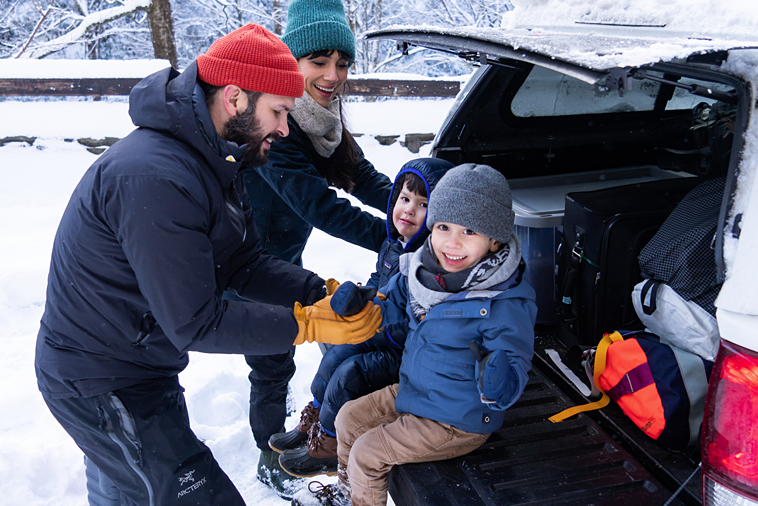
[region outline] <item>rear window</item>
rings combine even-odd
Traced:
[[[572,77],[542,67],[534,66],[511,102],[511,111],[514,116],[524,118],[569,116],[578,115],[652,111],[662,87],[661,83],[649,80],[632,80],[632,89],[620,96],[618,91],[594,84],[590,84]],[[673,95],[666,103],[666,110],[684,110],[691,109],[701,102],[714,103],[714,100],[696,96],[681,88],[674,88]],[[698,84],[726,91],[729,87],[685,78],[681,78],[678,83],[687,84]],[[649,72],[652,76],[663,78],[661,73]]]

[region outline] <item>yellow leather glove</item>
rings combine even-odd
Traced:
[[[334,294],[335,292],[339,287],[341,283],[337,281],[337,280],[333,278],[329,278],[325,283],[325,284],[327,291],[327,295],[330,296]]]
[[[335,344],[357,344],[374,336],[379,329],[382,321],[381,308],[370,302],[356,315],[344,317],[337,314],[330,308],[329,296],[311,306],[303,307],[299,302],[295,303],[293,312],[298,324],[298,334],[294,342],[295,345],[307,342],[317,342]]]

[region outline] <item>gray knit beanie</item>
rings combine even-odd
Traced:
[[[433,191],[429,200],[426,220],[428,229],[432,230],[435,223],[444,222],[462,226],[503,243],[507,243],[513,233],[515,215],[512,209],[512,201],[511,192],[506,178],[491,166],[472,164],[460,165],[449,170],[440,180]]]

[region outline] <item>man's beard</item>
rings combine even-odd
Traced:
[[[262,166],[267,162],[269,150],[261,148],[264,141],[270,138],[272,142],[278,141],[280,136],[274,132],[268,133],[264,132],[256,115],[256,104],[250,101],[247,109],[228,120],[224,128],[224,133],[223,138],[241,145],[248,144],[243,153],[242,164],[242,168],[255,167]]]

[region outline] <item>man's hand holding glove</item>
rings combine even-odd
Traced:
[[[304,307],[299,303],[295,303],[294,314],[298,324],[298,334],[293,344],[301,344],[305,342],[317,342],[335,344],[357,344],[371,338],[378,331],[382,321],[381,308],[371,302],[372,297],[360,307],[355,308],[355,303],[351,302],[353,311],[358,310],[352,314],[343,316],[337,313],[332,307],[332,301],[335,297],[340,298],[338,294],[352,292],[353,283],[349,282],[342,285],[331,279],[326,282],[328,296],[312,305]]]
[[[469,347],[476,360],[475,373],[481,401],[486,404],[495,404],[509,401],[518,387],[518,379],[511,365],[506,352],[502,350],[496,350],[492,352],[482,346],[475,341],[470,341]],[[498,409],[496,405],[491,408]]]

